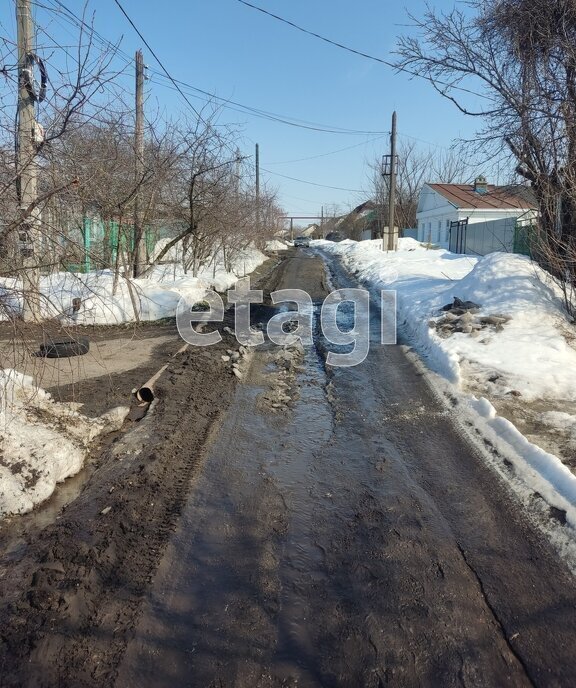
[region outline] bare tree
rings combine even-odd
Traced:
[[[449,99],[462,113],[480,119],[476,143],[496,156],[505,148],[516,164],[517,173],[531,184],[540,207],[538,256],[551,269],[560,271],[563,279],[574,280],[574,252],[576,217],[576,4],[570,0],[473,0],[466,11],[455,9],[445,15],[429,8],[423,18],[413,18],[417,34],[400,38],[398,48],[398,65],[426,78],[440,94]],[[555,256],[554,265],[549,261],[551,252]]]
[[[40,275],[50,267],[44,264],[46,244],[51,241],[52,232],[43,224],[48,216],[47,206],[54,197],[74,188],[79,182],[74,175],[57,177],[47,172],[52,147],[67,133],[98,117],[110,103],[110,85],[119,73],[112,65],[115,54],[114,46],[100,50],[96,49],[92,41],[93,33],[83,21],[74,52],[63,62],[38,46],[35,53],[27,55],[31,65],[29,72],[30,91],[35,94],[36,108],[34,127],[30,133],[32,140],[30,156],[24,157],[22,153],[4,157],[0,181],[0,203],[3,213],[3,223],[0,229],[0,274],[13,276],[26,286],[26,294],[21,287],[20,294],[27,305],[26,311],[34,320],[40,317]],[[16,138],[14,108],[18,95],[18,73],[6,70],[0,98],[0,147],[7,152]],[[36,166],[39,182],[38,193],[32,201],[23,202],[20,180],[23,170]],[[35,227],[32,242],[23,239],[31,225]],[[32,72],[35,66],[40,67],[41,79],[37,84]],[[4,45],[10,44],[9,39],[3,38]]]
[[[155,262],[161,261],[176,244],[181,244],[183,262],[185,270],[191,267],[193,275],[197,274],[199,267],[209,254],[211,244],[217,243],[214,238],[218,231],[214,220],[215,214],[214,210],[236,186],[232,179],[232,173],[240,159],[230,143],[230,132],[217,130],[209,117],[203,114],[194,121],[186,121],[177,128],[179,143],[176,162],[177,178],[169,191],[169,196],[166,201],[175,226],[179,227],[174,236],[164,247],[155,258]]]
[[[466,160],[456,148],[440,154],[421,148],[415,141],[403,142],[398,147],[398,158],[396,187],[396,219],[400,230],[416,227],[416,216],[420,192],[426,182],[461,183],[467,168]],[[388,205],[388,190],[387,179],[382,176],[381,162],[378,160],[370,164],[372,175],[372,185],[380,229],[385,225]]]
[[[432,156],[431,165],[427,181],[450,184],[459,184],[466,183],[467,178],[471,176],[475,177],[476,173],[471,173],[470,165],[464,149],[460,146],[455,147],[439,153],[435,152]]]

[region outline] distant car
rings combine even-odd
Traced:
[[[293,244],[296,247],[309,247],[310,245],[310,239],[307,237],[303,236],[299,236],[294,239]]]
[[[344,240],[344,238],[339,232],[333,231],[335,232],[331,232],[326,235],[326,240],[335,242],[339,242]]]

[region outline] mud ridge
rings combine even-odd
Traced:
[[[222,352],[236,343],[225,335],[224,341],[216,347],[188,352],[172,363],[157,388],[158,404],[149,426],[150,442],[141,448],[118,453],[111,447],[77,499],[65,509],[58,521],[44,530],[39,541],[30,544],[20,561],[11,565],[0,581],[0,685],[5,686],[99,686],[110,682],[125,646],[127,637],[137,618],[141,601],[186,498],[190,480],[202,458],[205,441],[229,404],[236,381],[232,374],[223,372]]]

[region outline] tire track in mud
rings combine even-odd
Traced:
[[[40,538],[30,544],[19,561],[10,563],[10,574],[0,584],[3,601],[0,611],[0,685],[5,686],[94,686],[106,684],[125,647],[125,633],[135,622],[142,599],[183,505],[191,477],[198,468],[202,455],[201,449],[212,428],[225,409],[234,387],[234,377],[222,373],[218,350],[188,352],[171,364],[157,389],[158,403],[155,414],[145,421],[150,432],[143,443],[127,444],[126,451],[109,452],[75,501],[68,506],[57,521],[43,530]],[[111,507],[110,514],[101,514],[104,507]]]
[[[327,371],[316,350],[308,350],[300,380],[300,399],[280,417],[268,417],[256,408],[257,386],[241,388],[205,466],[210,467],[197,494],[192,496],[177,539],[187,544],[162,563],[165,576],[157,578],[133,643],[129,647],[116,685],[163,686],[353,686],[412,685],[475,686],[547,684],[548,671],[568,675],[566,646],[561,646],[552,662],[536,645],[546,639],[546,618],[546,604],[565,584],[572,585],[564,600],[575,594],[573,584],[560,569],[554,590],[531,604],[529,614],[542,614],[535,622],[525,615],[521,639],[510,630],[510,617],[531,593],[529,584],[515,594],[512,605],[505,609],[487,569],[501,551],[483,553],[483,537],[499,537],[494,525],[484,534],[481,520],[474,530],[469,514],[458,531],[463,508],[452,509],[459,487],[449,488],[450,467],[425,473],[450,453],[452,460],[473,461],[472,477],[479,471],[469,447],[461,440],[398,347],[389,358],[376,346],[363,367]],[[309,288],[321,297],[326,283],[319,261],[303,253],[285,264],[274,286]],[[499,491],[488,501],[483,491],[494,492],[489,475],[477,483],[482,495],[475,501],[485,509],[515,509]],[[515,532],[506,538],[523,537],[523,523],[501,514],[496,523]],[[405,412],[412,399],[429,412],[437,427],[422,429],[422,413]],[[462,559],[456,532],[475,553],[470,562]],[[568,612],[561,616],[564,638],[575,637]],[[524,557],[512,577],[516,580],[527,563]],[[170,581],[176,566],[189,572]],[[546,569],[556,558],[541,552]],[[182,567],[176,556],[195,565]]]
[[[125,649],[128,635],[137,620],[145,594],[182,509],[193,478],[199,471],[206,443],[214,433],[232,397],[237,380],[222,362],[221,355],[237,342],[224,332],[222,344],[208,349],[192,349],[172,361],[156,388],[156,410],[131,432],[105,443],[79,492],[47,525],[51,511],[34,522],[34,514],[24,516],[34,526],[27,532],[25,528],[16,528],[11,541],[9,532],[3,534],[5,542],[12,543],[0,558],[0,686],[58,686],[76,688],[110,685]],[[128,390],[157,370],[160,365],[157,360],[114,377],[114,401],[118,404],[120,389]],[[278,264],[273,259],[258,269],[259,280],[268,281]],[[165,347],[166,356],[181,345],[173,325],[174,347]],[[99,379],[85,382],[101,393]],[[159,330],[155,324],[143,327],[146,332]],[[98,397],[96,406],[110,400]]]
[[[35,686],[229,686],[250,688],[340,686],[568,685],[576,670],[576,591],[573,579],[547,543],[526,523],[516,502],[461,437],[400,348],[373,346],[365,363],[354,369],[324,369],[322,341],[307,352],[297,394],[278,413],[268,413],[256,400],[274,374],[267,351],[256,353],[249,383],[235,387],[232,376],[223,377],[219,349],[187,356],[186,366],[170,368],[157,421],[140,454],[104,463],[89,487],[12,573],[23,576],[24,595],[0,582],[0,592],[10,595],[0,607],[0,661],[2,685]],[[264,282],[265,293],[280,287],[306,288],[315,301],[324,297],[327,282],[321,261],[305,251],[292,254]],[[214,438],[205,455],[199,450],[211,430]],[[231,404],[218,433],[213,433],[220,413]],[[114,520],[99,513],[113,500]]]

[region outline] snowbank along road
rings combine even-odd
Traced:
[[[161,561],[116,675],[116,686],[302,686],[566,686],[573,685],[576,674],[576,584],[570,572],[506,487],[462,436],[401,347],[379,345],[379,313],[372,316],[375,337],[367,360],[355,368],[329,368],[324,365],[326,346],[319,335],[313,348],[280,353],[265,347],[255,353],[249,377],[237,389],[227,415],[196,476],[178,524]],[[267,289],[305,288],[317,303],[327,294],[326,265],[313,251],[301,250],[285,259],[268,280]],[[338,270],[332,277],[335,286],[352,286]]]

